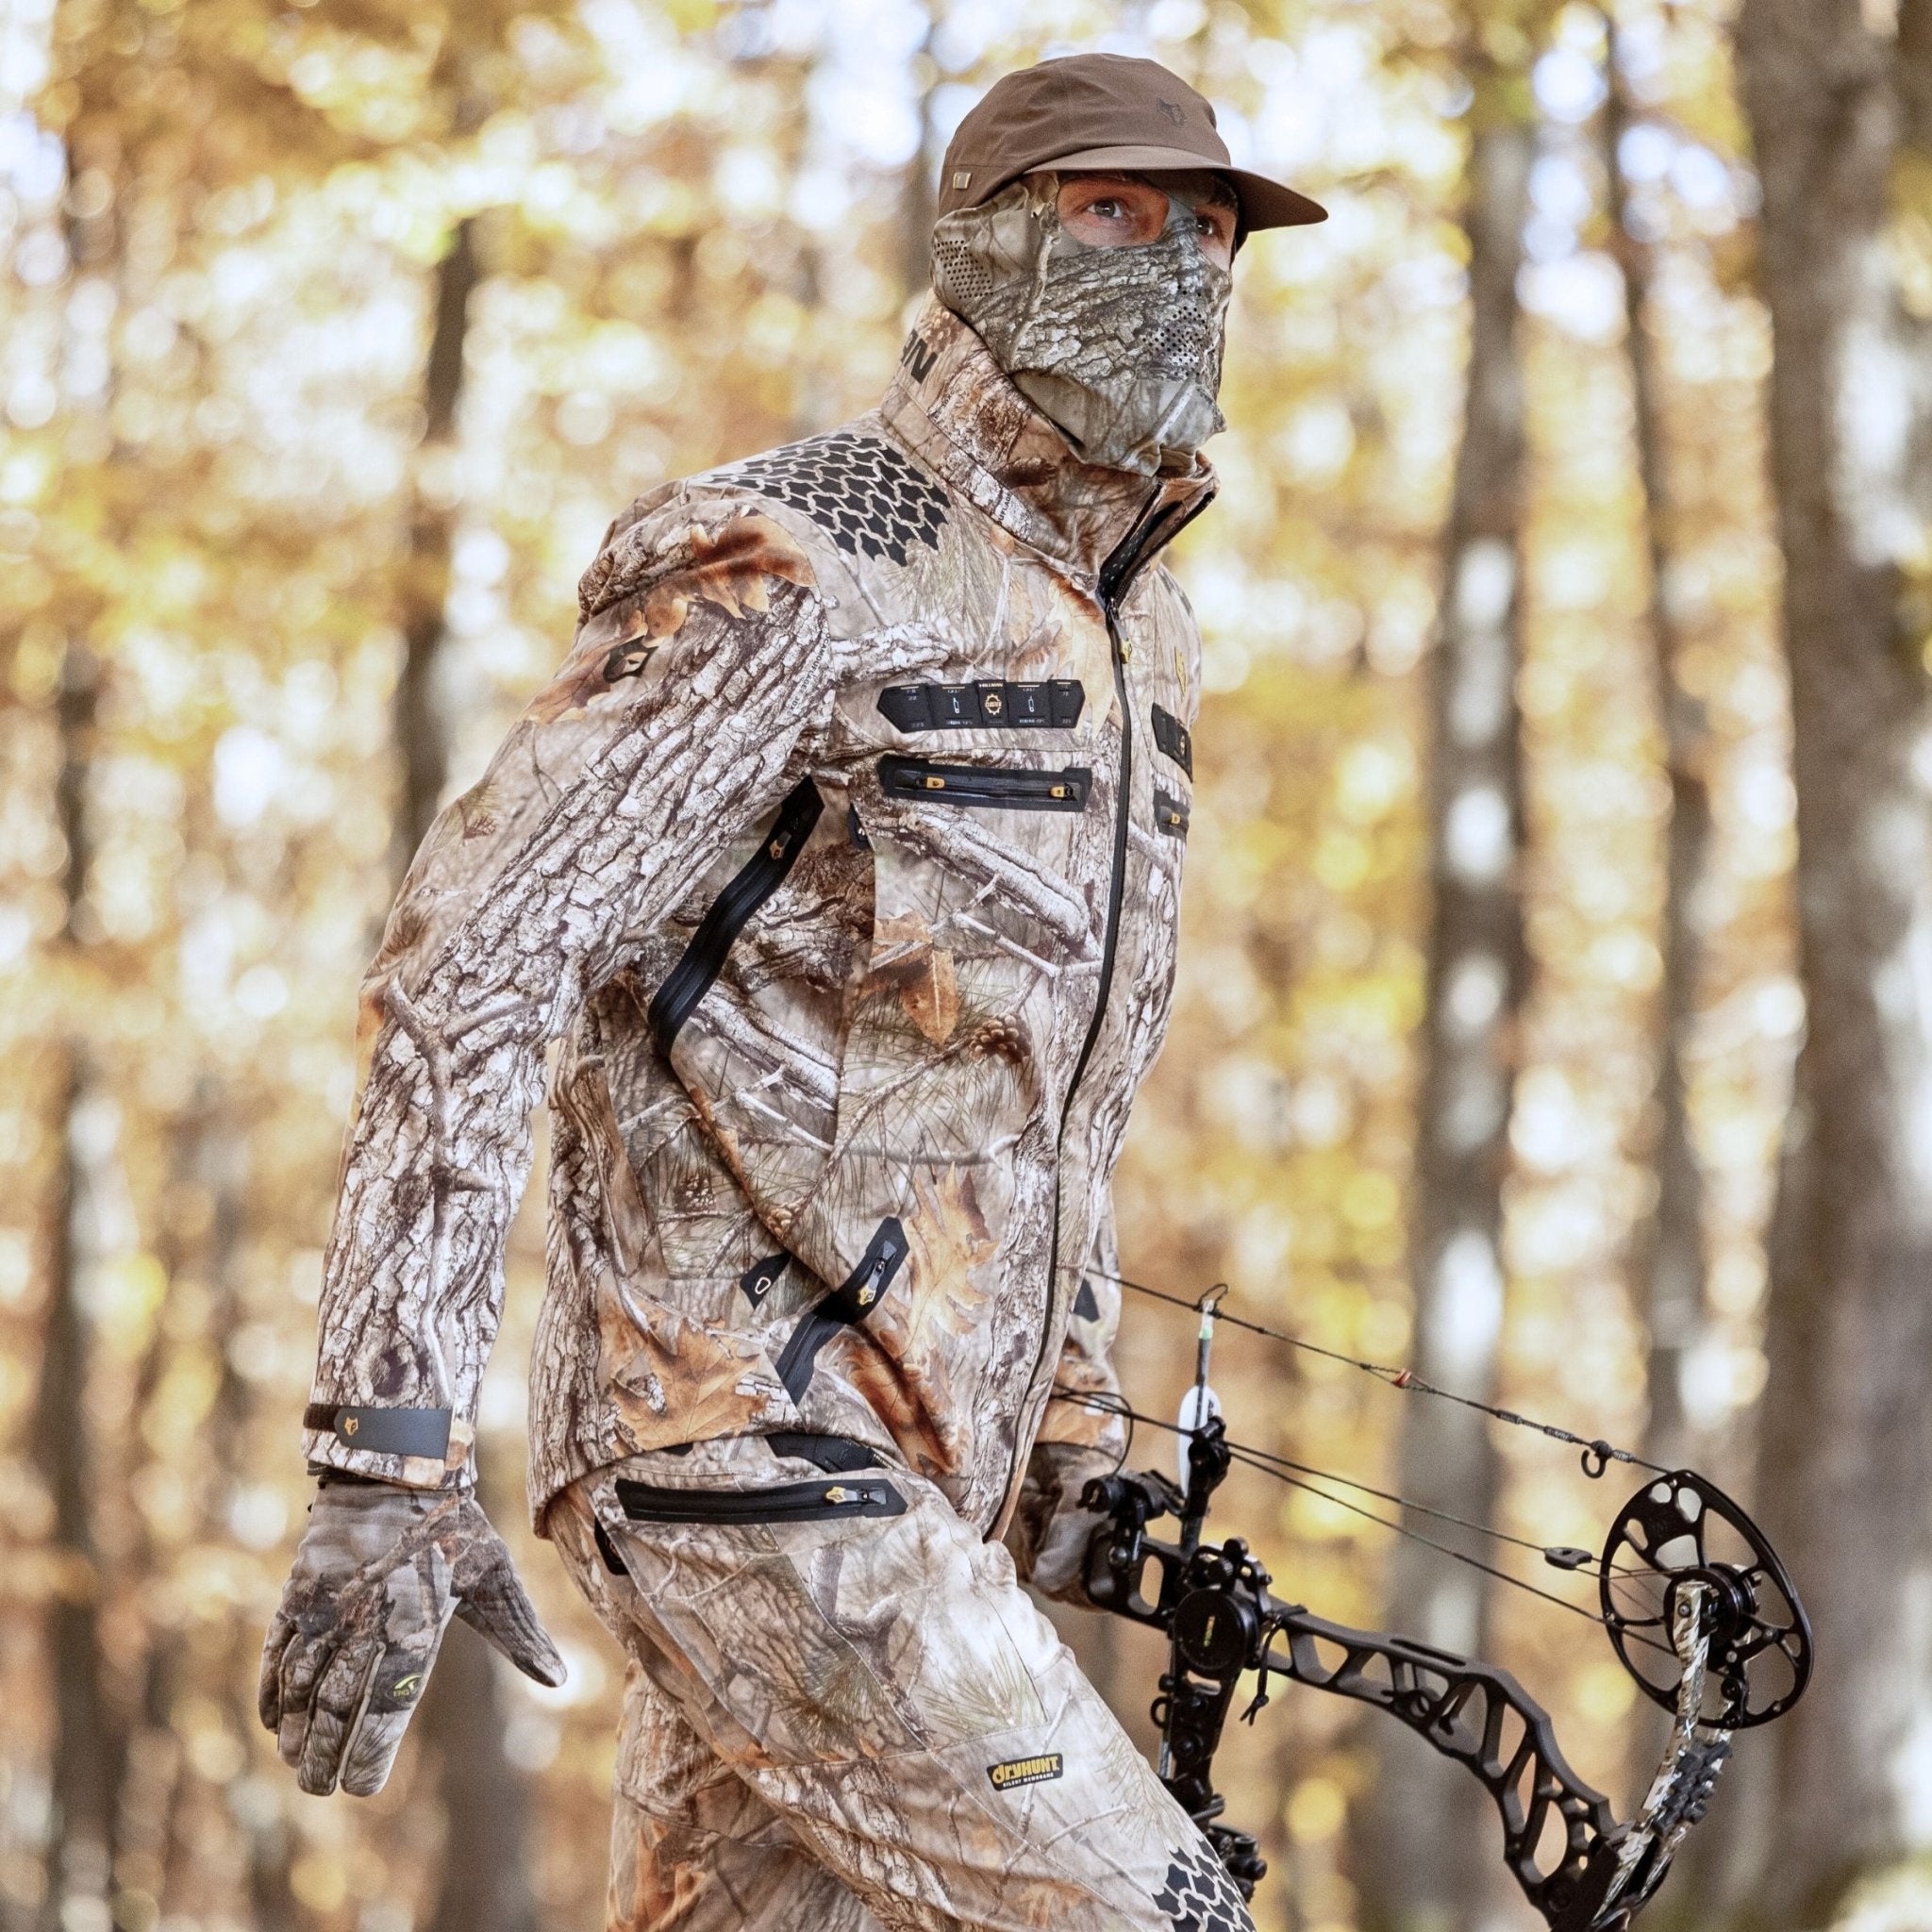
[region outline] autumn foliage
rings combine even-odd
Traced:
[[[525,1362],[543,1261],[541,1177],[511,1234],[508,1308],[479,1419],[487,1494],[573,1670],[561,1692],[490,1678],[489,1778],[428,1712],[379,1800],[303,1799],[253,1719],[254,1658],[308,1492],[296,1440],[356,1051],[355,992],[427,805],[460,794],[569,646],[577,581],[611,515],[654,484],[843,421],[884,390],[923,272],[937,153],[979,87],[1012,63],[1101,40],[1164,58],[1219,103],[1234,151],[1323,195],[1326,225],[1256,238],[1238,260],[1215,506],[1175,559],[1207,644],[1178,1006],[1118,1184],[1124,1272],[1188,1296],[1226,1279],[1241,1308],[1345,1354],[1397,1363],[1413,1354],[1416,1136],[1426,1070],[1431,854],[1500,835],[1482,811],[1431,832],[1431,687],[1471,340],[1467,195],[1473,139],[1512,116],[1528,159],[1512,316],[1522,391],[1517,660],[1502,669],[1520,735],[1522,840],[1499,875],[1520,916],[1525,974],[1496,1041],[1498,1272],[1471,1274],[1457,1319],[1488,1329],[1502,1399],[1624,1441],[1645,1436],[1667,1047],[1695,1176],[1698,1279],[1670,1344],[1682,1453],[1748,1495],[1764,1378],[1768,1224],[1802,1022],[1790,896],[1796,798],[1765,426],[1771,323],[1753,281],[1757,200],[1724,8],[1332,0],[901,0],[440,5],[429,0],[25,0],[0,32],[0,1926],[86,1932],[394,1932],[456,1923],[468,1860],[515,1855],[489,1895],[504,1927],[600,1923],[617,1660],[520,1515]],[[1401,1849],[1368,1831],[1376,1744],[1344,1706],[1285,1690],[1224,1751],[1230,1810],[1274,1861],[1257,1924],[1343,1932]],[[1321,1358],[1227,1337],[1216,1378],[1237,1436],[1393,1489],[1405,1401]],[[1488,1642],[1557,1713],[1572,1760],[1625,1804],[1643,1713],[1607,1643],[1541,1604],[1487,1596]],[[1221,1516],[1264,1553],[1281,1595],[1373,1625],[1391,1582],[1390,1537],[1358,1512],[1237,1471]],[[1541,1438],[1496,1441],[1498,1522],[1537,1543],[1593,1544],[1617,1501]],[[1134,1399],[1168,1416],[1192,1363],[1190,1318],[1130,1295],[1120,1357]],[[1138,1632],[1062,1624],[1140,1739],[1160,1659]],[[874,974],[929,1040],[951,1028],[958,991],[913,930]],[[1673,980],[1670,831],[1691,779],[1705,812],[1689,977]],[[1932,311],[1932,225],[1907,210],[1891,233],[1902,300]],[[769,563],[710,558],[689,594],[758,609]],[[1441,988],[1441,1025],[1489,1024],[1504,993],[1479,976]],[[966,1191],[933,1216],[967,1257],[983,1233]],[[636,615],[641,649],[684,620],[670,591]],[[1172,1440],[1142,1432],[1134,1457],[1170,1465]]]

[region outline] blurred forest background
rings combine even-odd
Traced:
[[[1333,219],[1246,249],[1232,319],[1221,503],[1181,546],[1208,651],[1180,1005],[1119,1184],[1128,1271],[1188,1296],[1224,1277],[1248,1315],[1706,1470],[1763,1517],[1812,1604],[1824,1663],[1807,1705],[1742,1747],[1653,1925],[1926,1932],[1932,1918],[1932,0],[6,0],[0,33],[0,1927],[14,1932],[587,1932],[600,1923],[617,1657],[522,1521],[523,1363],[541,1266],[541,1214],[525,1209],[482,1423],[486,1493],[574,1666],[564,1690],[539,1694],[457,1628],[391,1788],[373,1803],[302,1798],[253,1717],[256,1657],[308,1493],[295,1440],[351,1067],[354,989],[401,867],[439,800],[465,785],[570,637],[575,582],[614,510],[653,483],[838,423],[882,391],[924,268],[937,158],[963,108],[1008,66],[1082,46],[1155,54],[1219,101],[1234,153],[1323,196]],[[1225,1750],[1230,1819],[1263,1835],[1266,1932],[1481,1932],[1529,1924],[1474,1782],[1341,1701],[1286,1690]],[[1569,1757],[1625,1808],[1659,1735],[1600,1637],[1317,1499],[1238,1471],[1217,1520],[1258,1543],[1284,1595],[1505,1660],[1555,1712]],[[1626,1484],[1584,1482],[1573,1453],[1278,1347],[1224,1336],[1217,1379],[1240,1437],[1557,1542],[1595,1545]],[[1132,1395],[1171,1414],[1190,1318],[1131,1297],[1122,1354]],[[1158,1657],[1130,1630],[1065,1620],[1091,1672],[1142,1739]]]

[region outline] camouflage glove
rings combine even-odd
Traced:
[[[565,1668],[513,1569],[508,1549],[472,1496],[355,1482],[324,1481],[264,1646],[258,1694],[258,1713],[307,1792],[325,1796],[340,1785],[352,1795],[370,1796],[383,1788],[453,1610],[529,1676],[553,1688],[564,1681]]]
[[[1107,1526],[1108,1518],[1081,1507],[1081,1494],[1089,1478],[1113,1473],[1116,1457],[1088,1446],[1058,1442],[1037,1442],[1031,1453],[1015,1513],[1004,1539],[1022,1579],[1051,1599],[1083,1607],[1088,1605],[1085,1578],[1088,1553],[1095,1532]]]

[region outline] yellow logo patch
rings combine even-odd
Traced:
[[[988,1767],[988,1774],[994,1790],[1004,1790],[1061,1777],[1063,1771],[1062,1754],[1052,1753],[1008,1760]]]

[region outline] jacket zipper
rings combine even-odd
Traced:
[[[901,1222],[894,1216],[882,1221],[849,1278],[804,1312],[774,1367],[794,1404],[800,1403],[811,1379],[819,1351],[841,1328],[867,1322],[903,1262],[908,1247]]]
[[[732,944],[745,924],[786,879],[823,809],[823,800],[808,776],[786,796],[772,828],[753,857],[725,885],[705,915],[687,946],[658,989],[649,1008],[648,1024],[660,1052],[668,1058],[676,1035],[720,974]]]
[[[1079,812],[1085,808],[1091,777],[1091,769],[1074,767],[1060,771],[962,766],[890,756],[880,758],[881,786],[888,796],[936,800],[961,806]]]
[[[1058,1292],[1064,1136],[1074,1102],[1104,1022],[1113,976],[1131,817],[1133,765],[1132,703],[1125,677],[1125,654],[1118,621],[1119,604],[1144,562],[1208,507],[1208,498],[1197,501],[1174,519],[1159,511],[1128,534],[1102,564],[1095,586],[1111,646],[1113,675],[1122,722],[1122,751],[1116,789],[1115,841],[1101,965],[1094,1008],[1083,1046],[1068,1086],[1056,1142],[1054,1210],[1050,1243],[1047,1307],[1028,1391],[1029,1404],[1044,1363],[1054,1324],[1051,1316]],[[1004,1496],[1010,1496],[1020,1471],[1022,1445],[1017,1436]]]
[[[841,1477],[790,1483],[748,1491],[668,1487],[622,1478],[614,1484],[618,1502],[627,1519],[637,1522],[749,1524],[825,1520],[844,1516],[892,1517],[906,1512],[905,1499],[891,1483],[875,1478]]]

